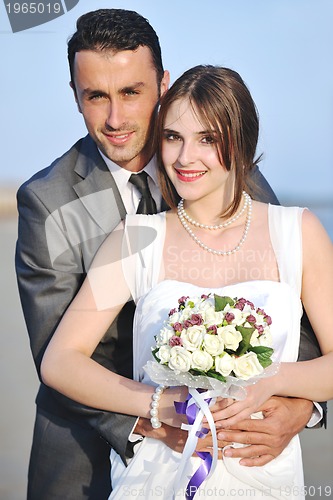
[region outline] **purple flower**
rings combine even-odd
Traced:
[[[255,325],[255,327],[257,330],[260,336],[264,331],[264,327],[261,325]]]
[[[183,327],[187,329],[188,328],[192,326],[193,326],[191,320],[189,319],[190,320],[185,320],[183,324]]]
[[[207,333],[213,334],[216,335],[217,333],[217,327],[216,325],[212,325],[207,328]]]
[[[268,326],[270,326],[272,324],[272,320],[270,316],[269,315],[265,315],[264,318],[264,319]]]
[[[246,299],[242,298],[240,298],[240,300],[239,298],[234,306],[235,308],[241,310],[241,312],[244,308],[247,302]]]
[[[202,325],[203,323],[203,319],[201,315],[202,314],[192,314],[191,319],[190,317],[190,321],[193,327],[193,325]]]
[[[179,304],[184,304],[189,297],[190,296],[183,296],[179,298],[178,301]]]
[[[173,327],[174,331],[179,332],[181,332],[183,328],[182,324],[179,322],[175,322],[173,325]]]
[[[171,316],[177,312],[177,310],[178,309],[174,308],[170,310],[169,315],[170,316]]]
[[[235,319],[235,315],[233,313],[227,312],[224,317],[225,320],[229,323],[230,323]]]
[[[171,347],[178,346],[182,346],[183,344],[183,342],[181,338],[177,336],[172,336],[169,340],[169,346]]]
[[[203,294],[201,295],[201,299],[206,300],[209,298],[209,295]]]
[[[256,319],[251,313],[248,317],[247,315],[246,321],[250,323],[255,323]]]

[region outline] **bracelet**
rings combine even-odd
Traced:
[[[158,417],[158,410],[161,396],[167,387],[162,385],[160,385],[156,387],[155,391],[152,396],[152,400],[150,406],[150,413],[151,417],[150,421],[153,428],[156,429],[160,428],[162,424],[161,423]]]

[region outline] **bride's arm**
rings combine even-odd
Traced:
[[[253,412],[272,395],[288,396],[316,401],[325,401],[333,398],[333,340],[332,317],[333,289],[333,246],[329,237],[319,221],[312,213],[306,210],[303,214],[302,234],[303,238],[303,264],[302,301],[318,340],[323,356],[309,361],[290,363],[281,363],[277,375],[263,379],[253,386],[247,387],[247,398],[242,401],[235,402],[226,409],[220,411],[215,406],[216,412],[214,418],[219,421],[219,426],[224,427],[230,426],[247,417]]]
[[[108,328],[131,295],[123,274],[121,258],[122,231],[114,231],[105,241],[98,252],[91,268],[81,288],[64,315],[44,354],[41,366],[41,375],[44,383],[74,400],[92,407],[114,412],[149,418],[150,401],[155,388],[126,378],[108,370],[94,361],[91,357]],[[160,419],[170,424],[178,421],[173,408],[173,400],[183,396],[180,389],[169,390],[161,399]]]

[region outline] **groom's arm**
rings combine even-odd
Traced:
[[[30,340],[30,344],[38,375],[40,378],[40,365],[45,350],[61,318],[77,292],[84,278],[84,274],[78,267],[81,256],[75,254],[75,250],[68,245],[68,251],[64,255],[61,265],[56,269],[50,257],[49,244],[45,227],[45,223],[50,214],[45,205],[29,185],[24,185],[19,191],[17,196],[18,200],[19,220],[18,237],[15,261],[18,284],[22,307]],[[72,419],[87,427],[93,427],[124,458],[128,435],[132,429],[135,422],[134,417],[99,411],[79,404],[52,390],[42,384],[37,399],[37,404],[52,413],[59,414],[64,418]],[[56,245],[66,246],[65,240],[66,234],[60,226],[56,235],[54,233]],[[57,232],[57,227],[55,223],[53,229]]]
[[[299,351],[298,356],[298,361],[305,361],[313,359],[322,356],[319,344],[309,320],[305,311],[304,311],[301,322],[300,339]],[[317,408],[313,408],[313,417],[315,421],[314,425],[312,422],[307,426],[310,428],[315,428],[323,426],[326,428],[327,418],[327,402],[319,402],[321,403],[316,403],[316,407],[321,407],[322,418],[318,417],[319,411]]]

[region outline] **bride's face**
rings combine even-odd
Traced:
[[[229,193],[233,193],[233,174],[227,171],[220,161],[216,146],[216,131],[209,129],[201,124],[188,99],[181,99],[172,103],[166,115],[163,131],[162,152],[162,158],[167,174],[181,197],[187,200],[196,200],[217,193],[221,197],[227,188]]]

